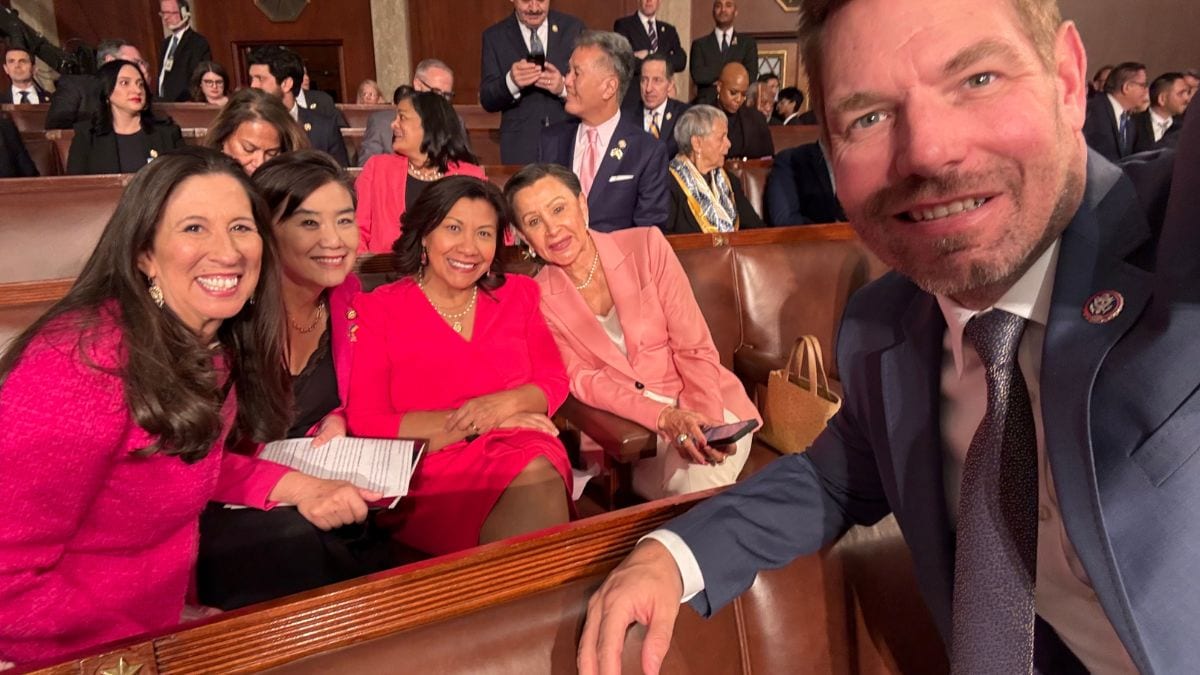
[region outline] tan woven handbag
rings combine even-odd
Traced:
[[[810,335],[798,337],[785,369],[770,371],[763,409],[764,427],[756,436],[782,453],[803,453],[825,427],[827,422],[841,407],[841,399],[829,389],[818,339]]]

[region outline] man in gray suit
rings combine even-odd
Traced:
[[[357,159],[358,166],[364,166],[369,158],[375,155],[391,152],[393,137],[391,123],[396,117],[395,110],[385,110],[372,113],[369,117],[363,139],[358,152]],[[432,92],[441,95],[453,104],[454,92],[454,72],[446,63],[434,58],[429,58],[420,62],[414,72],[412,83],[413,89],[423,92]],[[399,87],[393,96],[393,104],[397,103],[395,94],[400,91]]]
[[[1200,585],[1194,583],[1200,534],[1200,372],[1183,366],[1200,358],[1195,215],[1200,197],[1200,128],[1184,128],[1171,189],[1172,150],[1118,168],[1087,148],[1082,132],[1087,96],[1086,55],[1074,24],[1062,20],[1055,0],[802,0],[800,42],[842,203],[862,242],[895,270],[854,295],[845,309],[837,349],[845,405],[805,454],[788,456],[653,533],[611,574],[590,602],[579,654],[582,674],[618,673],[625,630],[633,622],[649,624],[641,661],[646,673],[658,673],[681,599],[708,616],[750,586],[757,573],[819,550],[855,524],[869,525],[893,513],[913,555],[917,581],[957,673],[1193,672],[1200,655],[1194,619],[1200,615]],[[1154,201],[1169,193],[1165,210]]]

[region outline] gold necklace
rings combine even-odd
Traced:
[[[598,248],[594,255],[588,275],[582,284],[575,285],[576,289],[581,291],[589,286],[593,280],[596,271],[598,266],[599,257]]]
[[[412,177],[425,182],[432,182],[444,176],[441,171],[435,167],[433,168],[417,168],[414,163],[410,160],[408,167],[408,174]]]
[[[465,309],[456,313],[449,313],[442,310],[430,297],[425,287],[423,276],[418,279],[418,285],[435,311],[449,323],[454,331],[461,334],[463,329],[462,319],[470,313],[474,307],[476,301],[478,288],[476,285],[472,290],[472,295]]]
[[[297,324],[289,312],[288,319],[291,327],[301,334],[306,334],[313,331],[323,319],[325,312],[325,304],[322,302],[318,304],[315,318],[307,327],[303,327]]]

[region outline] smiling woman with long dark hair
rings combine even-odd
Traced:
[[[134,173],[160,154],[184,145],[180,128],[171,121],[156,118],[151,108],[152,98],[144,74],[138,65],[132,62],[118,59],[107,63],[99,68],[97,75],[101,83],[102,101],[92,119],[76,124],[67,162],[67,174],[81,174]]]
[[[276,247],[264,231],[270,226],[269,211],[238,165],[214,150],[190,148],[163,155],[133,179],[73,288],[10,345],[0,362],[0,506],[0,661],[20,663],[53,657],[131,635],[167,628],[179,621],[196,556],[199,513],[210,499],[265,509],[285,501],[323,530],[364,519],[367,495],[347,483],[315,479],[277,465],[224,451],[240,441],[264,441],[280,437],[288,424],[290,395],[283,357],[283,315]]]

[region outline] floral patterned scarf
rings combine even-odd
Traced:
[[[693,215],[703,231],[708,233],[736,231],[739,226],[739,218],[731,185],[724,168],[713,170],[711,184],[692,162],[682,155],[677,155],[669,164],[670,173],[688,197],[688,205]]]

